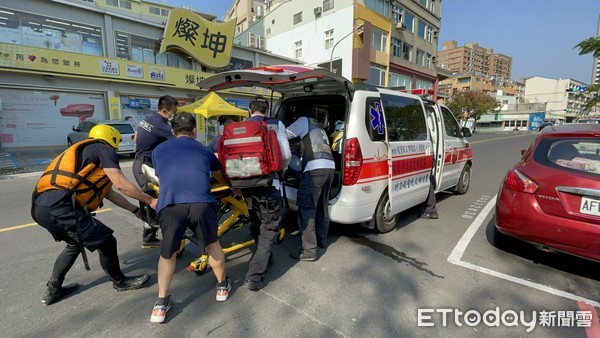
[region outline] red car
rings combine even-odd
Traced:
[[[549,251],[559,251],[585,258],[594,261],[600,261],[600,124],[565,124],[544,128],[523,155],[520,161],[511,168],[506,175],[499,192],[496,207],[496,223],[493,240],[494,246],[501,246],[506,240],[506,235],[528,242]]]

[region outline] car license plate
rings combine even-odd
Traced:
[[[594,215],[596,216],[600,216],[600,200],[598,199],[590,198],[586,197],[582,197],[580,207],[580,212],[584,214]]]

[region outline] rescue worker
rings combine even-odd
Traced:
[[[163,238],[158,265],[158,299],[154,306],[150,322],[162,323],[171,304],[170,300],[169,289],[176,266],[176,256],[185,232],[188,227],[197,235],[199,245],[204,245],[209,256],[208,262],[217,280],[216,301],[222,302],[227,300],[231,289],[231,284],[225,273],[225,257],[218,239],[217,203],[211,192],[210,179],[211,173],[223,186],[228,183],[220,171],[220,164],[213,152],[196,140],[196,120],[191,113],[182,112],[174,115],[171,123],[176,137],[161,144],[153,151],[152,159],[156,169],[156,173],[160,180],[160,191],[157,208]]]
[[[117,251],[117,243],[112,230],[89,213],[102,206],[103,198],[107,199],[119,207],[129,211],[140,217],[140,208],[112,189],[113,185],[125,195],[155,207],[157,200],[146,194],[126,179],[119,166],[119,160],[116,150],[121,140],[121,135],[116,129],[108,125],[97,125],[90,130],[89,139],[74,144],[52,161],[37,183],[33,196],[31,215],[38,224],[47,229],[56,241],[64,241],[68,244],[55,261],[54,268],[42,300],[43,305],[51,305],[78,288],[78,284],[63,285],[64,278],[81,252],[87,271],[89,268],[84,247],[92,252],[98,250],[101,266],[112,282],[115,290],[122,291],[141,288],[148,280],[150,275],[125,276],[120,267]]]
[[[289,140],[300,139],[302,159],[302,173],[297,191],[298,223],[302,241],[301,249],[296,252],[292,252],[290,256],[294,259],[304,261],[317,261],[317,246],[324,249],[328,246],[327,239],[329,224],[329,214],[328,210],[329,194],[334,175],[335,165],[327,134],[317,120],[302,115],[286,129]]]
[[[148,187],[149,179],[142,173],[142,165],[145,164],[153,168],[152,159],[151,161],[152,152],[158,145],[167,140],[174,137],[171,126],[167,123],[177,110],[178,102],[174,97],[167,95],[159,98],[158,105],[158,111],[154,114],[147,117],[139,123],[137,129],[135,137],[136,145],[136,152],[134,161],[132,167],[134,177],[141,189],[147,192],[151,190]],[[157,233],[159,229],[155,216],[154,222],[144,222],[142,241],[142,248],[152,248],[160,246],[160,241],[157,237]]]
[[[279,180],[274,178],[272,184],[266,187],[261,187],[242,190],[242,194],[249,199],[251,223],[250,229],[256,241],[255,250],[249,262],[249,268],[245,278],[244,286],[252,291],[258,291],[263,287],[264,275],[273,263],[272,252],[272,247],[278,236],[282,217],[281,197]],[[261,96],[257,96],[249,105],[250,120],[259,121],[264,119],[268,126],[277,131],[277,137],[282,156],[283,169],[287,167],[291,157],[289,143],[285,131],[285,127],[281,121],[266,116],[269,106],[268,101]]]

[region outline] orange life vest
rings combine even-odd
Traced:
[[[90,163],[80,170],[77,168],[80,162],[82,151],[88,145],[94,143],[105,143],[104,141],[93,139],[89,139],[74,144],[54,159],[41,176],[37,183],[35,191],[36,196],[44,191],[53,190],[64,190],[75,194],[75,199],[80,206],[86,207],[91,211],[95,210],[102,205],[102,201],[112,187],[112,183],[105,173],[103,169],[98,167],[96,163]]]

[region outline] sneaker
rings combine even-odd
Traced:
[[[56,287],[48,281],[47,285],[47,289],[42,299],[42,305],[46,306],[50,305],[71,294],[79,288],[80,284],[74,283],[70,284],[60,287]]]
[[[125,276],[124,279],[119,282],[113,280],[113,288],[117,291],[125,291],[137,289],[141,288],[145,283],[149,280],[150,276],[149,274],[142,274],[144,275],[133,276],[129,277]]]
[[[301,251],[293,252],[290,255],[290,257],[296,260],[303,261],[315,261],[317,260],[317,256],[316,254],[312,255],[306,254],[304,250],[299,250]]]
[[[159,305],[159,301],[156,302],[153,308],[152,314],[150,320],[153,323],[163,323],[165,319],[167,311],[169,310],[171,305],[170,302],[170,296],[166,296],[166,304],[163,304]]]
[[[426,212],[421,215],[420,218],[427,219],[438,219],[439,217],[437,212],[435,211],[431,212]]]
[[[258,291],[263,288],[263,283],[262,278],[257,281],[245,280],[244,283],[244,287],[250,290],[251,291]]]
[[[232,287],[231,284],[229,277],[226,277],[224,281],[220,283],[217,283],[216,294],[216,301],[221,302],[223,302],[227,300]]]

